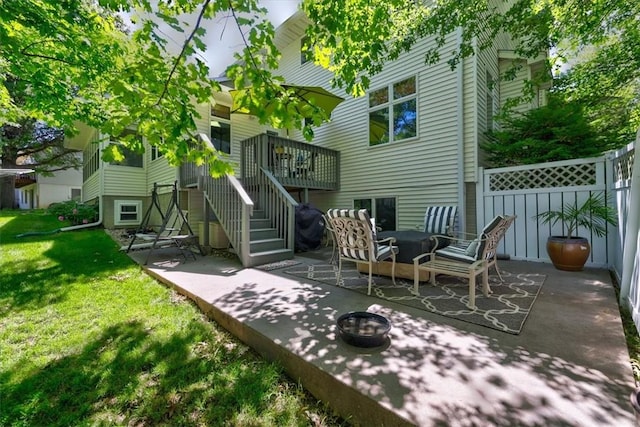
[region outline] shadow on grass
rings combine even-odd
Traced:
[[[118,252],[116,243],[101,229],[91,229],[23,237],[15,237],[27,230],[36,232],[53,229],[58,224],[46,215],[31,214],[17,216],[0,227],[0,250],[3,254],[0,264],[0,269],[3,273],[0,289],[0,299],[8,309],[18,309],[27,305],[40,306],[61,301],[72,284],[110,275],[115,271],[132,266],[134,264],[125,254]]]
[[[223,425],[239,413],[259,414],[269,410],[269,399],[280,374],[276,368],[256,367],[252,352],[244,355],[239,351],[211,348],[202,339],[210,333],[204,323],[191,322],[181,331],[161,340],[141,322],[133,321],[110,326],[96,339],[87,343],[81,351],[56,360],[4,390],[0,412],[0,425],[27,425],[132,424],[137,425],[178,424],[195,424],[204,421],[210,425]],[[2,373],[1,383],[6,384],[11,381],[12,371]],[[194,344],[203,346],[193,351]]]

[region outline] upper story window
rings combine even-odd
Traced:
[[[417,95],[416,80],[414,76],[369,93],[369,145],[373,146],[395,141],[399,141],[417,136]]]
[[[231,110],[229,106],[219,104],[211,105],[210,132],[210,138],[212,143],[217,150],[231,155],[231,126],[230,124]]]
[[[300,57],[301,59],[301,64],[304,64],[313,60],[313,47],[309,38],[306,36],[301,39]]]
[[[143,168],[143,154],[135,151],[123,146],[120,146],[119,149],[123,155],[124,159],[120,161],[113,161],[109,164],[115,165]],[[117,143],[125,136],[129,135],[133,135],[134,139],[141,143],[143,137],[133,130],[126,129],[117,137],[111,137],[111,142]]]
[[[162,157],[165,155],[160,151],[158,147],[154,145],[152,145],[151,148],[151,159],[152,161]]]

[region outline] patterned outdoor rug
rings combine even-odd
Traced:
[[[413,281],[397,278],[395,287],[390,278],[374,275],[371,295],[384,299],[464,321],[484,326],[513,334],[519,334],[546,277],[538,274],[520,274],[516,275],[500,270],[505,281],[502,284],[496,274],[490,274],[489,281],[493,292],[488,298],[481,293],[481,284],[476,287],[476,310],[471,310],[466,307],[468,299],[468,282],[464,279],[441,275],[437,277],[438,285],[434,287],[427,283],[420,283],[419,296],[413,295]],[[338,267],[330,264],[318,264],[314,265],[304,265],[284,271],[287,274],[328,284],[335,285]],[[357,272],[351,263],[343,267],[341,287],[366,294],[368,283],[368,276]]]
[[[270,271],[273,270],[292,266],[297,265],[302,263],[300,261],[292,260],[282,260],[284,261],[280,261],[261,265],[254,267],[254,268],[266,271]]]

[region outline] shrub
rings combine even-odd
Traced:
[[[80,203],[73,201],[66,201],[64,202],[54,203],[50,205],[47,211],[51,214],[58,217],[59,221],[70,221],[72,225],[87,224],[95,221],[97,216],[97,205],[89,205]]]
[[[496,118],[502,129],[487,132],[488,142],[480,145],[487,155],[486,159],[491,166],[496,167],[511,166],[598,156],[609,148],[606,141],[597,134],[584,113],[581,105],[577,103],[566,102],[550,96],[548,105],[521,113],[511,111]]]

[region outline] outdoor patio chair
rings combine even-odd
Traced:
[[[497,248],[504,235],[515,219],[515,216],[504,216],[498,215],[489,222],[475,239],[469,240],[443,235],[435,235],[431,237],[437,241],[434,247],[438,248],[438,239],[446,239],[450,241],[450,245],[432,252],[419,255],[413,259],[414,267],[414,294],[419,295],[419,270],[427,271],[430,275],[430,284],[436,286],[435,276],[441,274],[465,278],[469,279],[469,299],[467,307],[475,310],[475,293],[476,277],[482,273],[482,289],[485,297],[491,292],[488,282],[488,271],[493,266],[502,282],[502,278],[497,265]]]
[[[332,253],[331,255],[330,264],[334,264],[335,260],[337,245],[337,239],[335,235],[335,232],[331,225],[329,220],[326,214],[322,214],[322,219],[325,226],[325,230],[326,246],[330,244],[332,245]]]
[[[455,223],[457,212],[457,206],[430,206],[425,210],[424,225],[424,232],[432,234],[436,234],[454,236]]]
[[[340,286],[342,261],[349,261],[359,263],[366,263],[368,267],[368,296],[371,292],[373,264],[391,258],[392,264],[392,280],[395,285],[395,263],[398,247],[393,245],[396,239],[392,237],[378,241],[376,237],[376,233],[366,209],[355,210],[351,209],[331,209],[326,212],[334,232],[338,253],[338,261],[339,265],[336,284]]]

